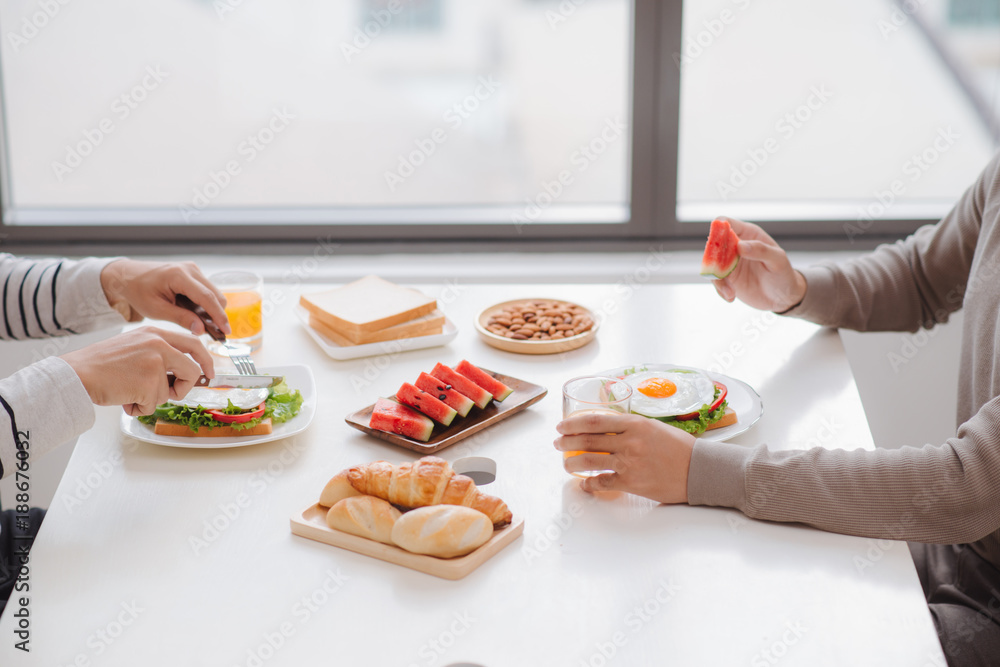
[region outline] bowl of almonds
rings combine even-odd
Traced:
[[[518,299],[497,304],[484,310],[477,316],[475,324],[477,331],[486,343],[501,350],[525,354],[550,354],[564,352],[582,347],[595,338],[599,324],[593,313],[584,307],[574,303],[555,299]]]

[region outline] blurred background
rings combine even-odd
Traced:
[[[633,6],[628,0],[355,0],[333,3],[316,0],[107,0],[62,4],[55,0],[7,0],[0,7],[4,36],[2,64],[10,203],[23,208],[146,208],[148,221],[177,218],[183,207],[292,208],[386,207],[400,211],[427,206],[526,207],[562,172],[569,173],[556,205],[589,207],[594,221],[627,221],[631,197]],[[680,48],[672,60],[681,69],[677,211],[681,220],[707,220],[724,210],[759,219],[775,215],[793,220],[852,219],[900,180],[888,216],[934,217],[946,211],[997,149],[1000,132],[1000,5],[996,0],[863,0],[776,2],[753,0],[686,0]],[[225,179],[227,163],[239,169]],[[206,222],[196,213],[184,222]]]

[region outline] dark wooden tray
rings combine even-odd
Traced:
[[[544,387],[516,378],[482,369],[512,389],[512,393],[502,402],[493,400],[484,410],[474,406],[467,417],[456,416],[451,425],[445,428],[436,422],[430,440],[426,443],[400,435],[370,428],[369,423],[375,404],[370,405],[347,416],[345,420],[351,426],[368,434],[401,447],[425,454],[433,453],[449,446],[523,410],[542,399],[548,393]]]

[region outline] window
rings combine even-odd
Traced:
[[[410,226],[403,234],[417,236],[430,225],[451,236],[448,226],[502,226],[505,234],[531,231],[533,226],[573,224],[629,226],[632,219],[632,74],[634,9],[629,0],[497,0],[469,3],[456,0],[354,0],[347,2],[236,0],[156,0],[150,2],[35,0],[0,4],[0,23],[7,27],[2,61],[8,166],[8,226],[61,225],[191,226],[274,226],[340,225],[361,227]]]
[[[750,219],[793,222],[776,228],[792,232],[818,226],[816,221],[840,221],[849,239],[893,220],[937,219],[976,178],[999,144],[1000,20],[995,0],[929,0],[768,3],[751,0],[688,0],[685,4],[681,91],[678,216],[682,220],[703,220],[721,212]]]

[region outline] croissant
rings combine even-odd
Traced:
[[[359,493],[375,496],[404,507],[411,508],[442,504],[464,506],[480,511],[490,518],[496,528],[511,523],[512,515],[506,504],[499,498],[482,493],[469,477],[455,473],[448,462],[438,457],[428,456],[411,463],[395,466],[383,460],[350,468],[347,475],[350,483]]]

